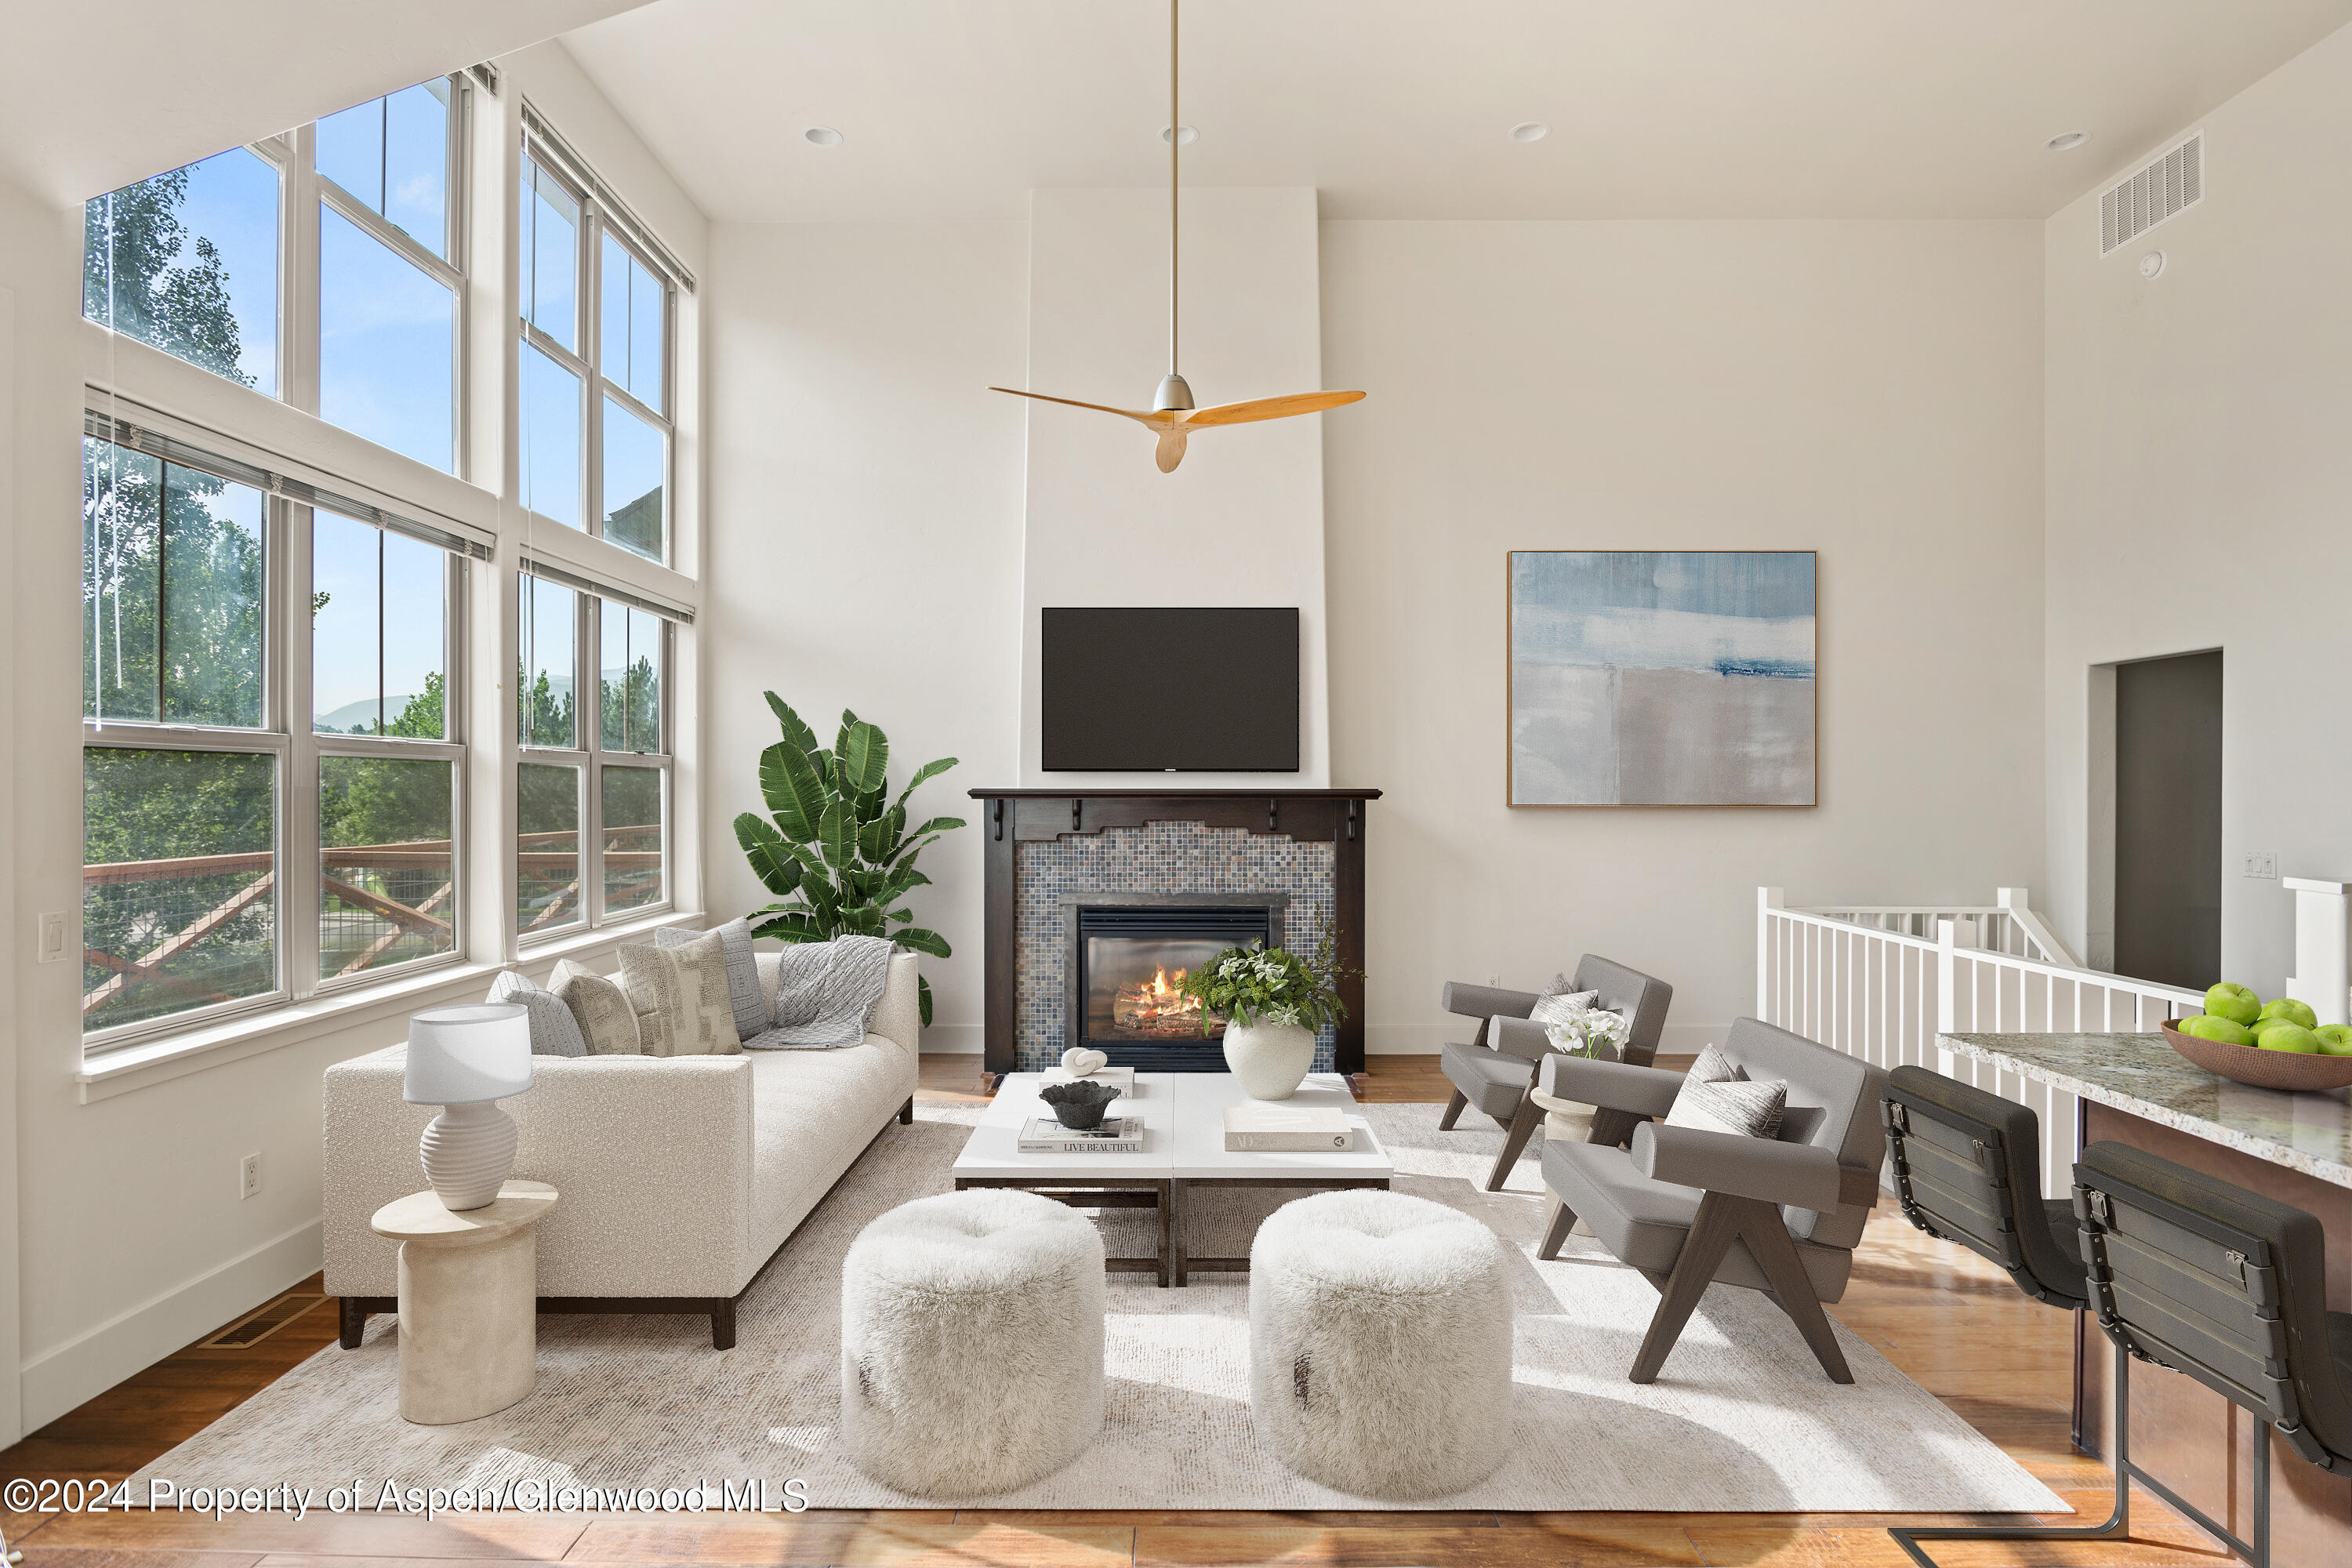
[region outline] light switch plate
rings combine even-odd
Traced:
[[[65,957],[68,914],[55,911],[41,913],[38,918],[37,960],[43,963],[62,962]]]
[[[2275,879],[2277,876],[2277,858],[2275,852],[2257,852],[2244,855],[2242,876],[2253,879]]]

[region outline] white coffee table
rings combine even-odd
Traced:
[[[1349,1152],[1240,1152],[1224,1149],[1222,1111],[1247,1100],[1232,1075],[1222,1073],[1137,1074],[1135,1094],[1112,1102],[1106,1116],[1140,1118],[1145,1124],[1143,1149],[1134,1153],[1022,1153],[1017,1147],[1021,1129],[1033,1116],[1051,1120],[1052,1110],[1039,1098],[1040,1074],[1009,1074],[951,1170],[957,1190],[994,1185],[1033,1191],[1080,1207],[1156,1207],[1159,1219],[1158,1248],[1152,1258],[1108,1259],[1110,1270],[1157,1272],[1160,1286],[1185,1286],[1190,1271],[1246,1271],[1247,1258],[1186,1258],[1180,1224],[1188,1191],[1206,1187],[1254,1186],[1322,1189],[1388,1186],[1394,1169],[1340,1075],[1311,1075],[1287,1104],[1341,1108],[1358,1131],[1358,1148]]]

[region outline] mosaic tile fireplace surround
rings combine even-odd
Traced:
[[[1103,792],[1077,795],[976,789],[986,842],[986,1068],[992,1077],[1053,1066],[1070,1039],[1071,1013],[1083,1004],[1076,994],[1077,908],[1113,906],[1141,912],[1154,906],[1256,906],[1272,916],[1278,942],[1304,944],[1324,922],[1333,927],[1342,964],[1360,969],[1363,949],[1363,854],[1366,806],[1379,791]],[[1360,979],[1341,985],[1349,1017],[1319,1036],[1314,1071],[1361,1072],[1364,1038]],[[1222,1070],[1214,1047],[1195,1044],[1161,1070]]]

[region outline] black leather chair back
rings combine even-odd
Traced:
[[[1958,1244],[2001,1266],[2026,1294],[2047,1304],[2078,1310],[2088,1299],[2070,1202],[2046,1203],[2041,1189],[2039,1120],[2031,1109],[1923,1068],[1903,1065],[1889,1073],[1881,1104],[1897,1196],[1907,1219],[1929,1235]]]

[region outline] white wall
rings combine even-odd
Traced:
[[[1369,817],[1370,1049],[1428,1051],[1448,1033],[1437,1000],[1448,978],[1529,986],[1597,951],[1675,984],[1667,1049],[1693,1047],[1754,1006],[1753,889],[1782,884],[1791,902],[1990,900],[1996,883],[2032,884],[2042,866],[2040,226],[2000,222],[1328,222],[1322,238],[1326,381],[1370,392],[1366,403],[1325,417],[1335,780],[1386,789]],[[1507,808],[1505,552],[1538,549],[1796,548],[1820,552],[1820,806],[1790,810]]]
[[[2082,940],[2092,921],[2086,828],[2089,667],[2097,663],[2221,647],[2224,656],[2222,972],[2275,995],[2293,959],[2292,898],[2277,882],[2240,876],[2244,854],[2273,851],[2284,875],[2352,879],[2352,829],[2341,782],[2352,760],[2342,696],[2352,628],[2340,609],[2351,564],[2352,296],[2344,258],[2352,252],[2352,30],[2336,34],[2206,117],[2206,195],[2202,204],[2103,261],[2098,255],[2098,188],[2046,224],[2048,827],[2054,913],[2069,940]],[[2168,260],[2157,280],[2139,276],[2138,258],[2160,247]]]
[[[1014,221],[930,226],[714,225],[706,307],[709,312],[710,561],[705,622],[713,651],[708,779],[711,913],[728,919],[772,901],[734,847],[728,824],[741,811],[761,811],[757,757],[779,734],[761,692],[772,689],[827,737],[845,706],[890,736],[895,781],[936,756],[961,759],[911,802],[914,816],[960,816],[973,824],[926,850],[921,865],[937,885],[915,890],[910,906],[952,944],[950,960],[923,960],[936,1005],[926,1049],[979,1051],[982,1033],[982,834],[969,787],[1013,783],[1018,761],[1024,413],[1017,400],[985,391],[989,384],[1021,384],[1026,351],[1027,226]],[[1149,468],[1150,438],[1137,430],[1134,455]]]
[[[1138,775],[1043,771],[1038,698],[1040,610],[1049,606],[1295,606],[1300,611],[1300,766],[1296,774],[1186,773],[1183,788],[1321,787],[1330,783],[1326,659],[1322,446],[1313,416],[1203,431],[1173,474],[1158,471],[1150,430],[1103,412],[1028,405],[1020,773],[1022,785],[1136,787]],[[1168,211],[1165,193],[1148,190],[1039,190],[1031,204],[1027,379],[999,384],[1123,408],[1148,410],[1168,363]],[[1182,369],[1201,407],[1320,388],[1317,197],[1313,189],[1197,189],[1186,198],[1184,215]]]

